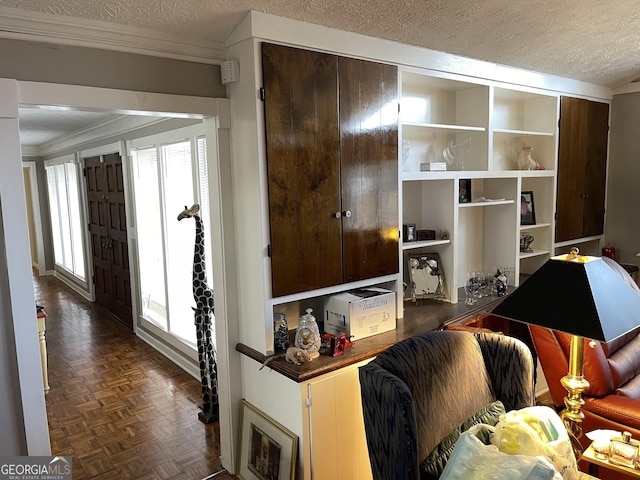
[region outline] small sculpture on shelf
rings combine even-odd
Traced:
[[[537,170],[541,169],[541,168],[537,161],[534,159],[532,154],[533,150],[533,145],[523,145],[518,159],[518,168],[521,170]]]
[[[315,317],[311,315],[312,309],[308,308],[305,315],[301,315],[295,338],[295,346],[306,351],[312,359],[319,357],[319,350],[321,346],[321,339],[318,326]]]
[[[520,252],[533,252],[532,245],[534,238],[530,233],[526,232],[522,232],[521,234],[520,241]]]
[[[507,294],[508,280],[507,273],[507,269],[504,267],[498,267],[494,276],[494,284],[497,296],[501,297]]]
[[[471,148],[471,137],[467,137],[464,141],[456,144],[451,140],[443,151],[443,157],[447,164],[450,170],[465,170],[464,163],[468,156]]]
[[[290,345],[289,338],[288,324],[287,323],[285,314],[281,313],[274,313],[274,328],[275,326],[274,341],[275,349],[281,351],[286,351]]]

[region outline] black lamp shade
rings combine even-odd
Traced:
[[[590,339],[608,342],[640,326],[640,295],[614,270],[598,257],[580,257],[584,261],[561,259],[562,255],[549,260],[493,310],[493,314],[513,320],[549,328]]]

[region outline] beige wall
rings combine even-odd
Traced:
[[[80,47],[62,46],[15,40],[0,39],[0,78],[9,78],[18,80],[91,86],[158,93],[175,94],[221,98],[226,97],[226,91],[221,82],[219,66],[126,53]]]
[[[635,256],[640,250],[640,198],[637,193],[640,186],[640,92],[613,96],[611,115],[608,178],[605,242],[610,242],[615,246],[618,260],[624,263],[632,263],[640,266],[640,257]]]

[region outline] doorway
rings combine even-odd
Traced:
[[[110,110],[144,115],[154,111],[157,116],[204,119],[205,134],[212,139],[207,148],[211,162],[209,183],[216,198],[229,198],[230,180],[228,176],[229,150],[229,134],[228,101],[224,99],[182,97],[175,95],[168,96],[157,94],[131,95],[131,92],[56,84],[29,84],[29,88],[5,89],[0,96],[7,97],[8,104],[17,102],[19,106],[56,105],[54,108],[96,112]],[[234,426],[237,421],[237,412],[232,411],[230,395],[239,396],[227,383],[229,376],[229,344],[227,326],[227,308],[229,304],[224,265],[223,232],[233,230],[223,228],[223,214],[217,212],[211,215],[212,226],[215,233],[212,243],[216,247],[213,253],[214,265],[214,282],[216,286],[216,323],[219,327],[218,367],[219,377],[223,387],[220,393],[220,432],[222,448],[221,455],[224,464],[233,465]],[[27,450],[35,452],[42,452],[48,438],[46,411],[35,402],[38,407],[29,411],[29,423],[25,426],[27,439]],[[11,161],[20,161],[20,139],[17,129],[16,114],[5,119],[11,134],[0,138],[0,146],[10,153],[6,156]],[[17,261],[10,264],[7,271],[9,282],[18,290],[28,293],[33,288],[23,279],[27,278],[18,266],[26,263]],[[26,361],[21,364],[28,364],[32,354],[30,341],[27,335],[20,330],[16,336],[16,357]],[[13,193],[13,186],[23,183],[20,176],[9,170],[4,182],[0,183],[3,195]],[[28,257],[26,227],[24,237],[19,239],[26,248],[13,248],[19,258]],[[21,390],[30,394],[34,391],[25,382],[37,375],[20,375]],[[14,314],[8,318],[15,326],[28,312],[25,306],[20,315]],[[133,291],[137,291],[136,279],[132,276]],[[22,232],[19,228],[13,235],[23,237]],[[227,203],[225,215],[229,215],[231,207]],[[134,300],[134,315],[138,306]],[[235,358],[232,369],[237,370]],[[218,159],[223,163],[222,167],[217,164]],[[17,242],[12,242],[9,246],[14,247]]]
[[[133,321],[129,261],[123,167],[121,156],[117,153],[84,158],[88,209],[88,217],[96,303],[113,315],[129,329],[133,331]]]

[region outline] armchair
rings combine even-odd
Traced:
[[[502,400],[506,411],[534,405],[533,364],[529,348],[516,338],[490,333],[472,333],[464,331],[438,331],[426,333],[401,341],[380,354],[371,362],[359,370],[365,429],[374,480],[389,480],[420,479],[421,465],[432,450],[454,429],[492,402]]]

